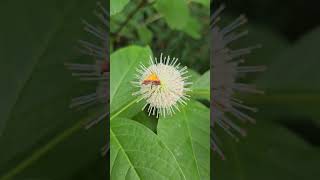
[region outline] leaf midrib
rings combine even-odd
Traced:
[[[34,59],[34,63],[31,66],[29,70],[26,74],[25,76],[26,76],[25,80],[21,82],[20,86],[18,89],[11,107],[9,110],[9,112],[6,120],[4,120],[4,126],[5,126],[7,120],[11,118],[13,114],[13,110],[14,108],[17,104],[20,98],[23,91],[26,87],[26,84],[31,81],[31,78],[35,67],[39,64],[41,57],[43,57],[45,53],[46,53],[49,46],[49,43],[59,31],[60,28],[62,27],[60,21],[58,22],[56,22],[52,31],[50,31],[44,39],[43,44],[45,45],[41,45],[40,49],[36,55],[31,59]],[[2,132],[0,130],[0,137]],[[65,8],[68,9],[70,9],[70,7]],[[60,16],[63,17],[64,17],[64,15]],[[5,127],[3,127],[4,130]]]
[[[31,81],[32,76],[34,69],[39,63],[41,59],[48,50],[50,41],[52,41],[56,35],[56,34],[60,32],[64,22],[63,20],[68,13],[73,11],[71,9],[75,8],[74,4],[77,1],[72,0],[66,4],[62,14],[60,12],[56,20],[54,25],[51,27],[54,27],[52,31],[51,31],[45,36],[43,45],[38,49],[40,49],[36,55],[31,59],[35,59],[34,62],[26,76],[26,80],[21,83],[21,86],[17,92],[14,102],[11,107],[9,111],[8,118],[9,120],[13,115],[13,111],[12,111],[17,104],[20,98],[23,91],[26,87],[26,84]],[[25,169],[32,165],[36,161],[37,161],[41,158],[46,154],[58,144],[69,137],[73,134],[83,126],[84,120],[82,120],[77,123],[71,127],[58,134],[55,138],[51,139],[48,143],[38,149],[32,151],[31,155],[20,162],[14,167],[5,174],[0,176],[0,180],[10,179],[18,174]],[[0,138],[2,132],[0,128]]]
[[[179,170],[183,176],[183,179],[186,180],[186,178],[182,169],[179,163],[174,154],[168,146],[164,143],[162,143],[168,151],[170,153],[177,164],[177,165],[179,168]]]
[[[201,179],[200,171],[199,170],[199,166],[197,160],[197,159],[194,152],[195,152],[193,145],[192,138],[191,134],[190,129],[187,122],[186,123],[187,117],[187,116],[184,109],[183,111],[182,109],[183,114],[185,118],[183,118],[185,122],[187,130],[189,137],[192,150],[192,154],[195,162],[198,175],[199,179]]]

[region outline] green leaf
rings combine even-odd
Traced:
[[[0,137],[7,121],[11,118],[16,106],[23,95],[25,87],[28,85],[33,73],[37,66],[43,59],[48,50],[49,46],[61,28],[64,16],[67,12],[68,9],[72,9],[72,7],[68,7],[71,1],[64,3],[56,2],[64,8],[56,9],[52,8],[51,4],[49,3],[45,5],[41,3],[38,5],[44,8],[40,8],[32,14],[29,14],[33,6],[31,1],[30,4],[20,3],[17,7],[11,3],[7,3],[1,7],[1,19],[5,26],[2,28],[2,32],[0,36],[2,42],[0,45],[0,57],[3,63],[1,65],[1,83],[6,85],[1,88],[0,92],[4,95],[0,103]],[[14,16],[10,16],[11,20],[7,18],[12,13],[11,9],[15,9],[20,12]],[[25,27],[23,28],[13,28],[20,25]],[[17,24],[17,19],[21,20],[20,24]],[[43,14],[43,16],[36,16],[39,14]],[[26,40],[21,41],[22,37]],[[39,24],[43,25],[39,28]]]
[[[139,26],[141,27],[137,28],[138,34],[141,41],[145,44],[149,44],[151,41],[153,36],[152,31],[151,31],[145,26]]]
[[[152,131],[139,123],[128,119],[115,118],[111,123],[110,130],[111,151],[110,154],[110,178],[113,180],[121,180],[125,179],[136,180],[134,179],[143,180],[151,180],[149,179],[164,180],[169,179],[176,180],[183,179],[178,165],[175,159],[166,147]]]
[[[201,77],[201,75],[196,71],[192,69],[188,69],[188,75],[191,76],[190,79],[190,81],[194,83],[197,79]]]
[[[178,162],[186,178],[192,180],[206,180],[210,179],[210,114],[210,110],[206,107],[198,102],[194,101],[190,101],[186,106],[181,109],[182,110],[171,117],[160,118],[158,125],[158,135],[161,140],[165,143],[174,155]]]
[[[133,96],[134,88],[131,82],[135,79],[136,70],[141,63],[146,64],[149,60],[150,56],[152,56],[152,53],[149,47],[130,46],[119,50],[111,54],[110,61],[110,105],[111,119],[115,115],[121,114],[125,116],[124,114],[129,115],[121,111],[128,109],[128,106],[136,105],[137,97]],[[138,111],[130,112],[131,115],[135,115]]]
[[[188,5],[186,0],[173,0],[175,1],[169,0],[157,0],[155,4],[155,8],[157,9],[159,13],[163,15],[170,28],[175,29],[179,29],[179,30],[183,29],[186,25],[189,19],[189,14]]]
[[[14,168],[13,170],[6,174],[8,178],[12,175],[13,179],[22,179],[30,174],[37,177],[50,177],[53,179],[72,179],[77,174],[95,173],[95,176],[91,175],[91,178],[99,176],[104,176],[108,173],[105,172],[108,161],[107,159],[102,157],[100,151],[102,147],[107,142],[106,131],[107,121],[103,122],[100,126],[96,126],[88,131],[83,130],[83,121],[78,123],[74,126],[64,131],[60,135],[55,137],[46,144],[42,146],[28,157],[25,157],[24,161]],[[54,166],[55,171],[51,171]],[[98,160],[99,164],[95,164]],[[97,167],[93,168],[95,166],[99,166]]]
[[[105,140],[102,135],[106,133],[106,128],[96,129],[95,133],[86,133],[82,124],[89,118],[94,118],[86,111],[76,111],[69,108],[70,100],[74,97],[88,93],[95,92],[95,85],[85,85],[76,78],[72,78],[71,73],[64,66],[65,62],[74,60],[74,49],[79,39],[84,39],[88,36],[84,31],[80,18],[88,20],[92,19],[97,20],[92,12],[96,7],[96,3],[88,1],[64,0],[50,1],[31,0],[17,3],[10,1],[1,4],[0,18],[3,23],[0,46],[1,72],[1,83],[6,85],[0,89],[3,96],[0,107],[0,121],[6,120],[6,125],[0,140],[0,179],[7,174],[12,179],[22,179],[29,177],[60,179],[67,179],[78,171],[89,162],[101,155],[99,150],[104,144]],[[91,147],[90,151],[78,151],[84,147]],[[50,152],[55,152],[54,156],[47,155]],[[74,141],[67,141],[70,137]],[[76,55],[82,54],[77,51]]]
[[[318,92],[320,89],[320,83],[314,83],[320,81],[320,73],[319,69],[320,61],[320,52],[318,46],[320,39],[320,28],[317,28],[303,37],[291,47],[275,59],[273,64],[268,67],[268,71],[258,80],[258,84],[259,84],[269,91],[286,92]]]
[[[137,115],[132,118],[132,120],[134,120],[142,124],[150,129],[155,132],[156,131],[158,119],[154,116],[148,116],[148,113],[144,111],[141,111],[141,112],[137,114]]]
[[[318,67],[320,66],[320,52],[318,46],[320,39],[320,28],[316,28],[304,36],[274,60],[274,63],[269,66],[267,71],[256,82],[258,86],[265,90],[266,94],[264,99],[258,99],[257,103],[264,102],[264,105],[272,106],[267,110],[274,112],[278,112],[271,115],[293,116],[291,115],[313,117],[311,118],[319,119],[320,115],[318,106],[320,98],[319,94],[320,88],[320,77],[320,72]]]
[[[197,19],[194,17],[190,17],[187,22],[187,23],[183,29],[183,31],[187,33],[189,35],[195,39],[200,39],[201,35],[200,34],[201,28],[201,24],[198,19]]]
[[[191,91],[192,97],[197,98],[210,100],[210,70],[206,72],[203,75],[195,81],[191,88],[192,88],[192,93]]]
[[[220,179],[261,180],[279,179],[284,180],[290,180],[313,179],[320,176],[318,165],[320,158],[320,153],[319,148],[313,146],[306,142],[298,136],[287,129],[288,128],[281,127],[277,124],[273,123],[269,120],[259,119],[256,125],[249,125],[247,128],[248,132],[248,136],[237,143],[224,132],[219,135],[226,158],[226,160],[221,160],[221,157],[217,156],[212,157],[213,166],[211,167],[213,179]]]
[[[130,0],[111,0],[110,3],[110,16],[114,15],[122,11],[127,4],[128,4]]]

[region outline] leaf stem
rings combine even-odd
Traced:
[[[116,117],[131,106],[135,103],[140,101],[141,99],[142,98],[137,98],[133,100],[126,105],[118,111],[116,112],[112,115],[111,114],[110,121]]]
[[[60,143],[65,139],[69,137],[76,132],[82,128],[84,123],[86,120],[86,119],[80,121],[57,136],[45,145],[34,152],[27,158],[20,163],[15,167],[1,177],[0,176],[0,180],[7,180],[11,179],[22,171],[26,169],[28,167],[34,162],[38,160],[49,151],[54,147]]]
[[[161,14],[156,14],[152,16],[145,21],[144,25],[146,26],[151,23],[158,20],[159,19],[163,17],[163,15]]]

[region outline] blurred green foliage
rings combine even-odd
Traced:
[[[182,63],[202,73],[209,69],[209,59],[207,58],[209,53],[209,38],[207,38],[209,33],[209,0],[195,1],[187,1],[183,0],[169,1],[164,0],[160,1],[134,0],[127,3],[122,12],[111,16],[110,27],[111,32],[110,41],[111,52],[120,47],[132,44],[143,45],[149,45],[154,52],[156,57],[162,52],[171,56],[179,57]]]

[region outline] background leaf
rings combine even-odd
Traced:
[[[141,26],[138,28],[137,29],[139,37],[144,44],[148,44],[151,43],[153,35],[152,31],[151,31],[145,26]]]
[[[187,2],[186,0],[174,0],[176,1],[168,0],[159,0],[161,1],[156,1],[155,6],[159,13],[163,15],[170,28],[175,29],[183,29],[186,25],[189,19],[189,12]]]
[[[110,16],[114,15],[122,11],[127,4],[128,4],[130,0],[111,0],[110,3]]]
[[[202,26],[201,28],[201,23],[194,17],[190,17],[187,22],[184,28],[183,27],[183,31],[187,33],[189,35],[195,39],[197,39],[201,38],[201,33],[200,35],[201,30]]]

